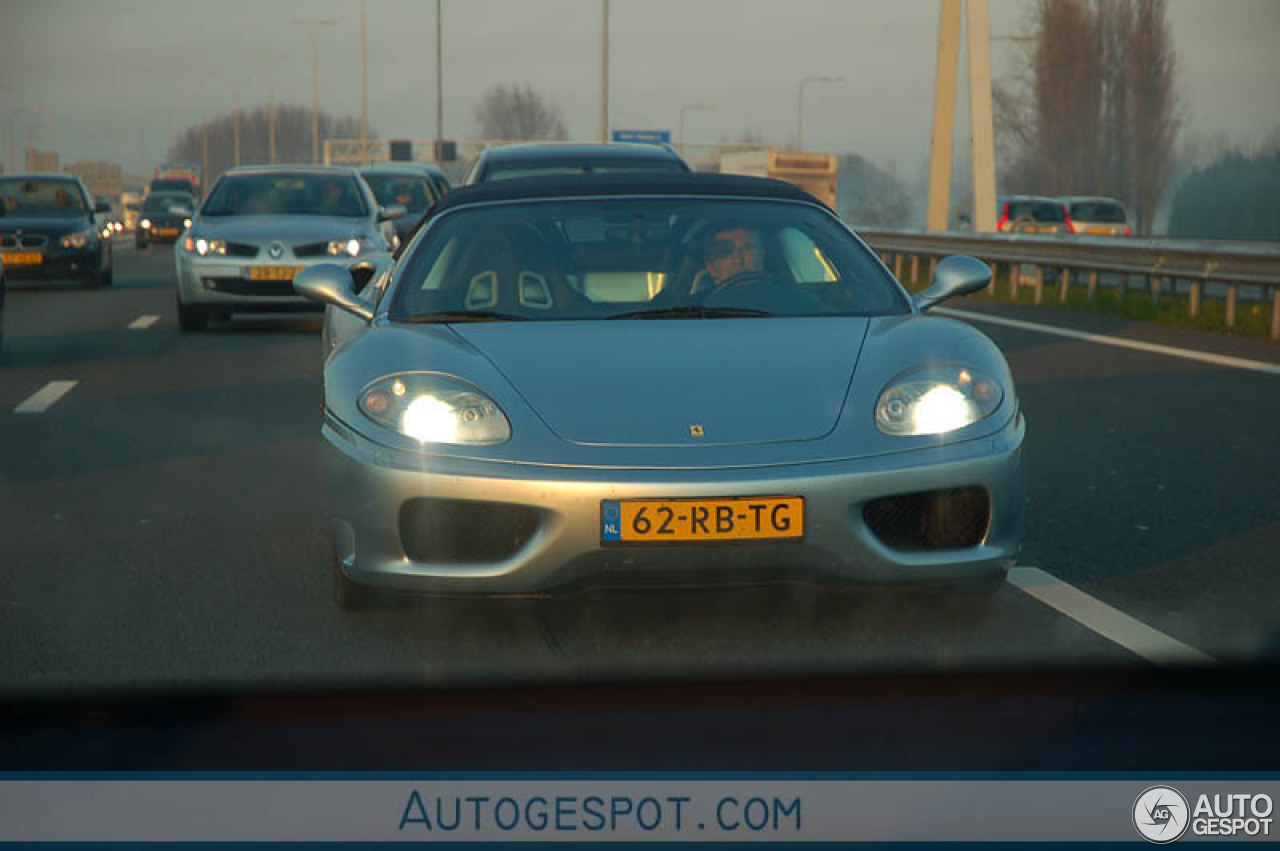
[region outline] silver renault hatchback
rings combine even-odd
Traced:
[[[369,187],[352,168],[314,166],[237,167],[223,174],[179,241],[180,249],[175,252],[178,285],[177,306],[182,331],[203,331],[211,318],[229,318],[232,313],[310,310],[316,306],[294,293],[291,280],[304,268],[324,261],[352,268],[388,255],[396,241],[392,221],[406,214],[401,206],[380,207]]]

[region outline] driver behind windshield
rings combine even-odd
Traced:
[[[742,226],[728,226],[715,231],[706,244],[703,254],[707,271],[717,288],[736,277],[748,273],[760,272],[763,268],[764,250],[759,233],[753,229]]]

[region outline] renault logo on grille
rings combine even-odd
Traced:
[[[285,248],[281,242],[277,241],[271,243],[268,249],[269,256],[273,259],[280,259],[283,255]]]

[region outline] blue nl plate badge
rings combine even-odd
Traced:
[[[621,531],[621,511],[619,501],[603,501],[601,508],[601,520],[602,526],[601,537],[602,541],[618,541],[622,540]]]

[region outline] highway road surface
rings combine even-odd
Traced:
[[[793,587],[596,591],[549,599],[437,600],[342,614],[332,605],[325,486],[320,465],[321,367],[318,317],[246,319],[187,336],[177,330],[171,248],[136,252],[126,240],[117,246],[115,287],[85,292],[69,284],[10,284],[0,378],[0,693],[13,696],[102,689],[406,684],[729,676],[808,671],[1025,668],[1073,669],[1079,666],[1225,664],[1280,648],[1280,347],[1269,343],[1029,308],[946,305],[993,337],[1010,359],[1029,425],[1026,452],[1029,510],[1025,549],[1007,584],[986,601],[944,592],[823,592]]]

